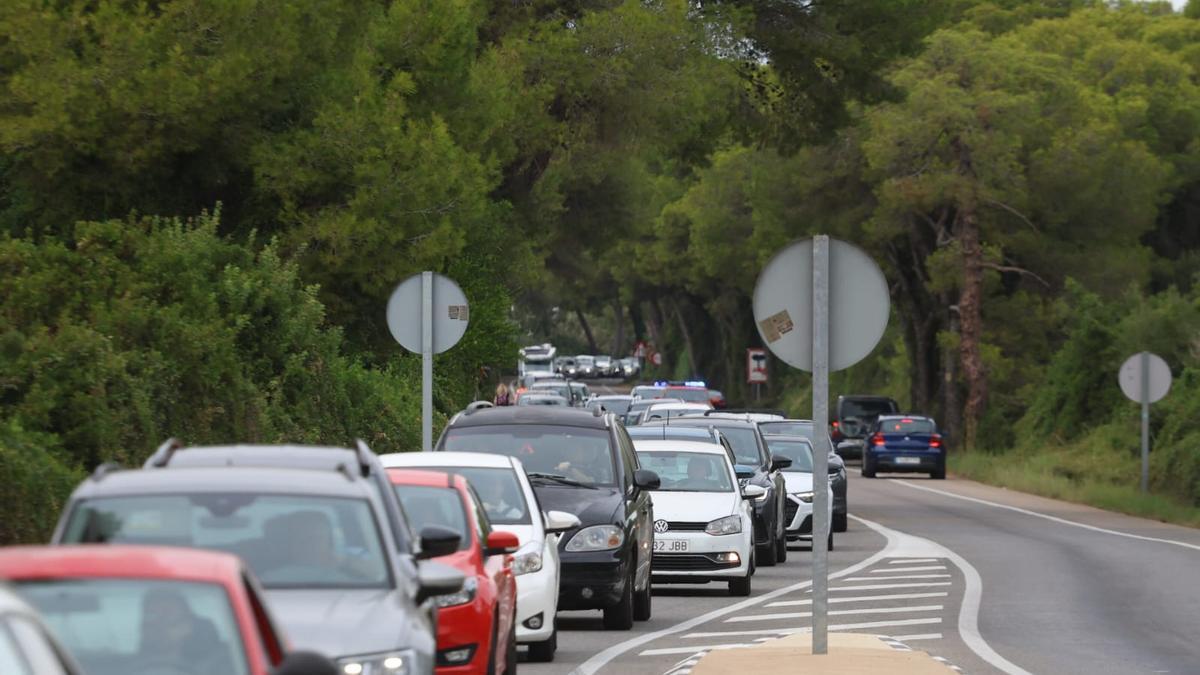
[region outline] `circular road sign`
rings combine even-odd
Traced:
[[[432,321],[433,353],[441,353],[453,347],[464,335],[469,323],[469,309],[467,300],[461,288],[451,279],[439,274],[432,274]],[[423,304],[422,299],[422,274],[418,273],[407,278],[396,287],[388,301],[386,315],[388,327],[393,337],[407,350],[418,353],[422,351]]]
[[[867,356],[877,345],[887,326],[890,304],[887,282],[881,270],[871,257],[854,245],[835,239],[829,239],[829,371],[836,371],[849,367]],[[812,372],[812,314],[813,241],[809,239],[790,244],[771,259],[758,278],[753,297],[753,313],[760,336],[775,355],[795,368]]]
[[[1131,355],[1121,366],[1118,377],[1120,387],[1125,396],[1136,402],[1141,402],[1142,355],[1146,354],[1148,358],[1148,380],[1149,403],[1154,403],[1165,397],[1170,388],[1172,377],[1169,366],[1162,358],[1155,354],[1146,352]]]

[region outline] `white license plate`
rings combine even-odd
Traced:
[[[920,464],[920,458],[914,457],[899,457],[894,460],[898,464]]]
[[[654,542],[654,552],[686,552],[688,549],[688,540],[664,540],[656,539]]]

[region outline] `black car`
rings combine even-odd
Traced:
[[[872,479],[878,471],[893,472],[912,472],[929,473],[933,479],[945,479],[946,460],[945,447],[935,421],[931,417],[912,415],[880,416],[875,423],[863,457],[862,476]]]
[[[884,396],[862,395],[843,395],[838,397],[831,426],[831,434],[835,451],[844,458],[862,458],[866,437],[879,416],[898,413],[900,409],[898,404],[894,399]]]
[[[665,423],[671,426],[714,428],[722,433],[733,448],[736,456],[735,468],[743,485],[750,484],[757,485],[766,489],[766,495],[753,501],[755,526],[756,560],[758,565],[767,566],[786,561],[787,549],[785,514],[786,498],[785,480],[780,471],[785,460],[773,461],[756,423],[740,419],[721,417],[690,416],[649,423],[645,426]]]
[[[848,524],[848,480],[844,460],[834,452],[832,438],[829,439],[828,471],[830,479],[830,487],[833,493],[833,503],[832,526],[834,532],[846,532]],[[760,429],[765,436],[778,435],[803,437],[814,443],[813,432],[813,422],[809,420],[788,419],[784,420],[759,422]]]
[[[512,456],[521,459],[543,509],[567,511],[580,518],[581,528],[564,533],[559,541],[561,574],[558,609],[565,610],[600,609],[604,611],[604,624],[607,629],[628,630],[635,620],[648,620],[651,614],[650,553],[653,547],[653,508],[649,492],[660,487],[656,473],[641,469],[627,432],[611,413],[541,406],[535,407],[503,407],[465,411],[452,418],[434,450],[479,452]]]

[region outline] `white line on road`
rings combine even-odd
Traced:
[[[944,609],[944,605],[926,605],[922,606],[892,607],[886,608],[868,608],[845,610],[834,610],[828,611],[828,616],[845,615],[874,614],[905,613],[912,612],[939,611]],[[730,623],[775,620],[812,617],[811,612],[793,612],[758,615],[750,615],[727,618],[724,623]]]
[[[728,631],[702,632],[683,635],[681,639],[718,638],[741,637],[756,635],[787,635],[804,632],[811,632],[811,627],[805,627]],[[869,622],[829,625],[827,630],[834,631],[845,631],[902,626],[937,624],[943,622],[939,616],[934,618],[903,619]]]
[[[1175,545],[1200,551],[1200,545],[1193,544],[1176,540],[1144,536],[1090,525],[1013,506],[958,494],[951,492],[918,485],[902,480],[896,480],[891,482],[913,489],[920,490],[962,500],[1008,510],[1031,516],[1042,518],[1050,521],[1094,531],[1133,539]]]
[[[889,636],[895,640],[905,642],[911,641],[926,640],[943,639],[943,633],[922,633],[924,634],[900,635]]]
[[[934,571],[946,569],[944,565],[930,565],[928,566],[923,566],[896,568],[882,568],[870,571],[873,574],[880,574],[904,572]]]
[[[851,597],[829,598],[830,603],[841,603],[871,601],[903,600],[942,597],[948,597],[948,592],[929,592],[927,593],[913,593]],[[765,608],[811,605],[812,601],[810,597],[809,599],[768,603]]]
[[[941,559],[937,558],[923,558],[919,559],[915,558],[900,558],[889,561],[889,564],[911,564],[928,563],[941,562]]]
[[[914,574],[910,575],[900,575],[872,577],[854,577],[845,579],[846,582],[857,581],[901,580],[904,579],[929,579],[950,578],[950,574]]]
[[[916,582],[914,583],[878,584],[851,586],[844,586],[830,587],[829,591],[849,591],[872,590],[879,590],[901,588],[934,587],[950,586],[952,582]]]
[[[697,651],[711,651],[750,647],[755,645],[752,643],[738,643],[734,644],[707,645],[699,647],[694,646],[674,648],[665,648],[646,650],[639,653],[639,656],[655,656],[693,653]]]

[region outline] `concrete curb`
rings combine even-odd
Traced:
[[[798,633],[793,635],[765,642],[753,647],[725,649],[708,653],[691,670],[691,675],[744,675],[748,672],[791,673],[824,673],[840,675],[869,675],[881,673],[892,675],[953,675],[959,671],[923,652],[913,650],[873,635],[846,633],[831,633],[828,637],[829,648],[827,654],[814,656],[811,652],[811,633]]]

